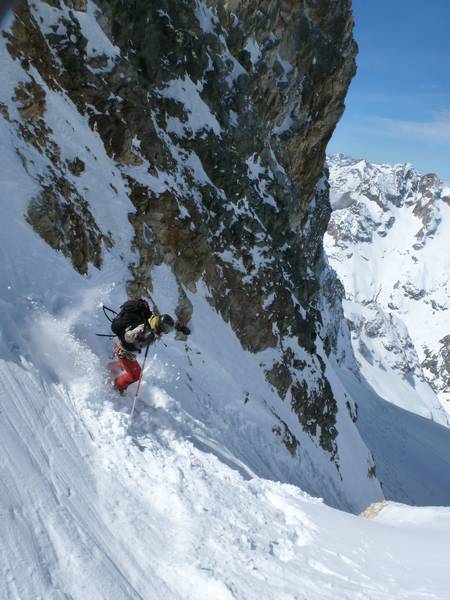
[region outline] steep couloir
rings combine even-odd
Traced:
[[[324,170],[325,148],[344,107],[344,98],[355,69],[356,46],[352,36],[351,0],[270,0],[247,1],[141,0],[100,0],[97,6],[86,0],[47,0],[38,6],[23,0],[16,5],[16,18],[6,34],[8,51],[28,73],[29,80],[16,86],[16,101],[21,118],[16,125],[20,136],[50,158],[47,174],[34,176],[42,191],[31,201],[26,218],[48,243],[68,255],[79,272],[86,273],[90,264],[101,269],[102,257],[115,245],[114,237],[97,222],[74,178],[90,167],[81,160],[63,161],[45,119],[46,93],[65,93],[103,143],[115,167],[119,169],[135,211],[128,215],[135,232],[130,251],[129,294],[152,292],[151,267],[163,263],[170,264],[179,286],[178,316],[187,322],[193,310],[185,291],[194,291],[199,281],[207,285],[209,302],[233,328],[244,348],[254,353],[274,347],[277,360],[261,363],[269,383],[297,415],[301,428],[338,463],[335,395],[325,373],[325,362],[332,351],[342,359],[344,351],[338,347],[343,334],[340,287],[324,261],[322,240],[329,218],[328,186]],[[274,431],[292,453],[296,450],[298,438],[283,421]],[[86,18],[92,14],[111,43],[104,44]],[[346,401],[343,409],[349,422],[356,417],[351,398]],[[13,122],[14,118],[3,105],[3,116]],[[111,196],[118,192],[112,184]]]

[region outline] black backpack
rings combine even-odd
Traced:
[[[129,300],[120,307],[120,311],[114,318],[111,323],[111,328],[114,334],[115,334],[120,338],[122,338],[127,328],[131,328],[132,329],[137,326],[144,323],[152,316],[152,312],[149,307],[148,303],[142,299],[137,299],[135,300]]]

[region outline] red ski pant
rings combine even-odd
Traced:
[[[137,360],[132,360],[125,358],[123,358],[116,362],[116,365],[126,372],[119,376],[114,380],[114,385],[118,390],[122,391],[126,390],[129,385],[139,380],[141,373],[141,368]]]

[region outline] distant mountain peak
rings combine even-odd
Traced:
[[[358,360],[376,389],[386,399],[406,406],[415,411],[444,423],[448,421],[437,399],[449,411],[449,374],[443,358],[448,354],[448,332],[449,286],[447,257],[450,244],[450,189],[433,173],[422,175],[409,163],[392,165],[375,163],[339,155],[328,156],[330,176],[330,199],[333,210],[325,240],[326,252],[345,289],[347,299],[346,314],[353,324],[353,345]],[[410,383],[398,394],[392,384],[390,392],[381,390],[380,375],[374,365],[397,375],[403,386],[407,372]]]

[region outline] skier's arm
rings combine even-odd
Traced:
[[[180,332],[187,336],[188,335],[190,335],[191,331],[187,326],[182,324],[178,321],[175,324],[175,329]]]
[[[127,343],[132,345],[138,348],[143,348],[148,345],[154,342],[157,336],[150,328],[147,324],[141,324],[131,330],[127,330],[124,335],[124,338]]]

